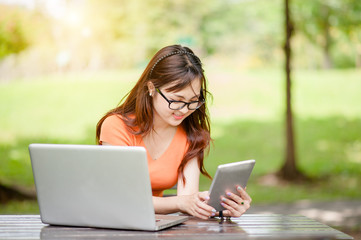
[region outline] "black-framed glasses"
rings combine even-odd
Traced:
[[[203,105],[205,101],[203,98],[202,90],[201,93],[201,99],[197,101],[186,102],[182,101],[176,101],[167,99],[167,98],[157,87],[156,90],[168,103],[171,110],[178,110],[183,109],[186,105],[189,110],[195,110],[202,106]]]

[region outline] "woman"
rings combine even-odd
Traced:
[[[200,173],[210,177],[204,167],[204,155],[209,146],[211,139],[208,112],[206,105],[207,93],[206,81],[200,60],[191,49],[177,45],[173,45],[164,48],[157,52],[148,65],[139,80],[120,106],[108,112],[99,122],[97,126],[97,144],[108,145],[141,146],[146,147],[153,195],[155,213],[166,214],[180,211],[204,219],[217,215],[216,210],[207,204],[208,192],[199,192],[199,179]],[[237,190],[241,196],[230,193],[225,193],[225,197],[220,200],[226,209],[223,213],[224,216],[240,216],[250,207],[251,198],[240,186]],[[163,190],[171,188],[177,183],[177,196],[162,198]]]

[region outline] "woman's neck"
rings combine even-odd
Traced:
[[[161,119],[157,116],[154,116],[153,123],[153,130],[151,132],[162,135],[171,132],[169,133],[174,133],[178,127],[177,126],[173,126],[169,124],[164,121],[160,120]]]

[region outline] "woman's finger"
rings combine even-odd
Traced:
[[[229,200],[230,202],[226,201],[222,201],[221,204],[226,210],[223,212],[225,216],[238,217],[239,217],[244,213],[246,212],[246,208],[242,207],[239,207],[236,203],[237,207],[228,204],[233,201]]]
[[[214,213],[217,211],[214,208],[207,204],[208,199],[209,201],[209,195],[207,190],[206,192],[202,192],[198,193],[198,197],[200,201],[198,202],[197,202],[199,207],[210,213]]]
[[[250,208],[250,204],[252,200],[251,198],[243,188],[239,186],[237,186],[237,192],[240,194],[238,195],[231,192],[226,192],[226,196],[222,196],[221,199],[221,204],[226,210],[224,211],[224,215],[226,216],[239,217],[243,214]]]
[[[252,200],[250,196],[248,194],[241,186],[237,186],[237,191],[239,192],[242,199],[247,200],[250,202],[252,202]]]
[[[242,201],[243,200],[239,198],[239,197],[232,193],[233,194],[228,194],[226,195],[230,198],[226,198],[225,196],[223,196],[221,198],[222,203],[225,203],[233,208],[235,208],[235,209],[240,205]],[[237,200],[234,199],[237,197]]]
[[[245,199],[243,199],[239,196],[233,193],[229,192],[226,193],[227,197],[235,202],[237,206],[236,207],[233,203],[232,207],[237,208],[239,206],[244,206],[247,210],[250,206],[250,201]]]
[[[210,217],[215,215],[216,211],[213,207],[209,206],[206,202],[207,196],[208,198],[208,194],[207,192],[197,193],[193,195],[192,206],[193,204],[192,211],[192,215],[202,219],[207,219]]]

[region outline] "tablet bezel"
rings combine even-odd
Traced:
[[[221,197],[226,195],[226,191],[229,191],[239,195],[236,189],[236,187],[240,185],[244,188],[246,187],[248,180],[254,167],[256,161],[253,159],[247,160],[231,163],[219,165],[209,190],[209,194],[210,200],[209,198],[208,204],[213,207],[218,211],[226,210],[221,204]]]

